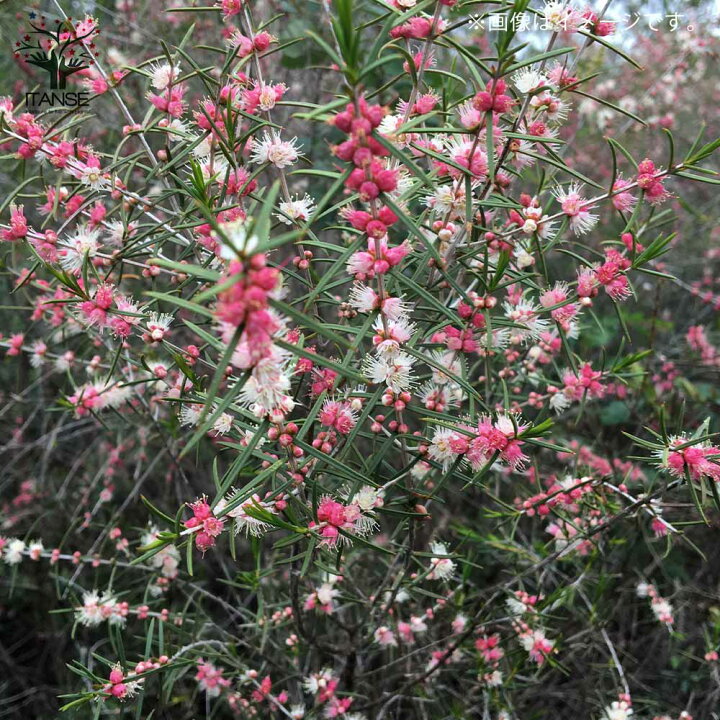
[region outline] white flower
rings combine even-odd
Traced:
[[[409,318],[410,313],[414,306],[404,301],[402,296],[398,298],[394,297],[385,297],[382,303],[381,309],[386,318],[391,321],[398,321]]]
[[[410,621],[410,625],[412,633],[422,633],[427,631],[427,625],[423,617],[415,616],[411,616]]]
[[[67,351],[62,355],[58,356],[54,361],[54,370],[57,372],[62,373],[68,370],[72,365],[75,359],[75,354],[71,351]]]
[[[487,685],[491,687],[497,687],[501,686],[503,682],[503,678],[501,670],[495,670],[483,677]]]
[[[572,401],[562,392],[555,392],[551,397],[549,402],[550,406],[556,413],[560,414],[570,406]]]
[[[615,701],[605,708],[600,720],[628,720],[633,714],[633,710],[626,701]]]
[[[466,195],[464,183],[452,183],[437,187],[432,194],[424,198],[424,202],[428,207],[432,208],[435,214],[440,215],[453,215],[464,211],[466,204]]]
[[[543,208],[532,206],[524,209],[523,213],[525,220],[522,226],[523,233],[530,235],[537,233],[539,237],[544,239],[548,237],[553,233],[555,226],[555,221],[550,220],[548,216],[543,213]]]
[[[228,511],[227,515],[234,519],[234,530],[236,534],[243,532],[247,535],[258,537],[264,534],[269,527],[268,524],[247,513],[247,509],[251,511],[256,508],[271,512],[275,511],[273,506],[268,503],[264,502],[257,493],[248,498],[241,504]],[[216,507],[216,512],[220,512],[225,506],[231,502],[237,492],[233,490],[227,498],[220,501]]]
[[[310,694],[315,695],[322,689],[326,688],[328,684],[333,678],[332,671],[328,668],[323,668],[322,670],[307,677],[303,682],[304,689]]]
[[[654,597],[651,602],[651,608],[655,616],[659,621],[667,624],[668,625],[672,625],[673,621],[673,608],[669,601],[661,597]]]
[[[379,304],[379,298],[375,290],[368,286],[357,282],[351,288],[348,301],[359,313],[369,313],[378,308]]]
[[[277,99],[276,88],[283,92],[287,90],[286,86],[283,84],[276,86],[265,84],[264,82],[257,85],[260,89],[258,101],[258,106],[262,111],[267,112],[273,109],[276,105]]]
[[[220,254],[224,259],[229,260],[237,259],[238,254],[251,255],[255,252],[259,244],[259,240],[255,234],[249,234],[249,226],[246,220],[242,219],[238,219],[233,221],[219,224],[219,226],[227,241],[222,237],[214,235],[220,244]]]
[[[294,138],[289,141],[285,141],[275,134],[265,133],[262,139],[254,142],[251,157],[251,161],[258,164],[269,163],[274,165],[278,168],[283,168],[292,165],[298,160],[299,154],[299,149],[295,144],[298,138]]]
[[[528,609],[526,605],[514,596],[511,596],[506,599],[506,605],[511,614],[515,616],[520,616],[524,614]]]
[[[5,562],[11,565],[17,564],[21,562],[23,554],[26,548],[24,541],[17,539],[10,539],[4,549],[4,554],[3,558]]]
[[[590,203],[582,197],[582,186],[578,183],[573,183],[568,188],[558,187],[553,190],[553,194],[561,206],[562,210],[569,219],[570,226],[576,236],[585,234],[591,230],[596,224],[598,220],[598,216],[589,211],[591,207]]]
[[[44,363],[47,350],[47,345],[43,341],[39,340],[34,342],[32,346],[32,353],[30,357],[30,363],[35,368],[41,367]]]
[[[180,415],[180,424],[183,426],[188,426],[193,427],[198,424],[203,411],[203,406],[199,404],[185,404],[181,406]]]
[[[82,268],[85,258],[94,258],[99,246],[99,230],[83,227],[78,229],[74,235],[62,240],[58,243],[62,249],[60,252],[60,263],[63,268],[69,272],[76,273]]]
[[[204,159],[209,158],[213,152],[213,147],[212,136],[208,135],[193,148],[192,153],[194,157],[201,161]]]
[[[148,563],[154,567],[160,569],[162,576],[169,578],[174,578],[177,574],[177,568],[179,567],[180,557],[179,552],[175,546],[171,544],[165,547],[148,560]],[[158,531],[156,527],[152,526],[142,535],[141,540],[143,546],[147,545],[156,540],[158,536]]]
[[[107,243],[116,247],[121,247],[124,239],[126,230],[123,222],[119,220],[113,220],[105,223],[105,228],[109,234],[107,239]],[[130,232],[130,226],[128,226],[128,235]]]
[[[109,183],[108,176],[103,173],[101,169],[93,166],[83,164],[79,164],[70,171],[84,184],[97,191],[101,191],[109,187]]]
[[[540,316],[542,307],[523,297],[515,304],[506,301],[503,305],[506,317],[511,321],[519,326],[511,328],[512,336],[512,341],[525,342],[530,339],[536,339],[549,327],[549,320]]]
[[[449,376],[437,367],[438,364],[457,377],[462,375],[462,361],[459,353],[452,351],[432,351],[431,357],[435,364],[431,366],[432,370],[432,382],[439,385],[443,385],[449,383],[453,384],[454,382]]]
[[[295,403],[290,395],[291,381],[286,369],[287,357],[279,347],[273,346],[272,354],[268,357],[262,359],[253,367],[252,372],[240,391],[239,398],[240,402],[246,405],[258,417],[276,414],[286,415],[294,408]]]
[[[422,480],[432,469],[428,462],[422,461],[418,461],[412,468],[410,472],[412,477],[418,480]]]
[[[416,328],[414,324],[402,317],[396,320],[389,320],[387,317],[383,323],[383,317],[377,316],[373,324],[373,329],[375,333],[374,341],[376,345],[375,349],[378,355],[388,358],[394,357],[400,351],[400,346],[406,343],[412,336]]]
[[[218,435],[227,435],[232,428],[234,419],[233,416],[228,413],[222,413],[215,421],[213,425],[213,431]]]
[[[306,222],[309,218],[314,208],[314,202],[313,198],[306,194],[302,199],[292,199],[279,204],[280,213],[276,213],[276,217],[282,222],[290,226],[293,221],[298,222]]]
[[[551,86],[551,83],[544,74],[529,67],[525,67],[513,74],[512,81],[520,92],[524,94],[528,94],[539,88],[544,87]]]
[[[180,65],[179,63],[174,66],[167,63],[159,63],[149,66],[150,77],[150,81],[153,88],[160,91],[164,90],[170,85],[177,80],[180,74]]]
[[[533,95],[530,100],[530,107],[540,112],[545,112],[547,120],[551,120],[560,123],[567,119],[571,106],[567,102],[547,91]],[[546,130],[546,136],[555,137],[555,132]]]
[[[382,491],[374,488],[368,485],[364,485],[355,495],[353,500],[363,512],[368,512],[378,507],[382,506],[383,502],[382,497]]]
[[[403,352],[399,352],[391,357],[379,357],[367,356],[364,365],[364,372],[369,378],[370,382],[374,384],[385,383],[393,392],[398,393],[410,389],[415,381],[412,372],[412,367],[415,361],[413,357]]]
[[[197,138],[190,134],[187,124],[178,118],[174,118],[162,126],[165,128],[167,135],[167,140],[170,142],[176,142],[183,139],[186,139],[191,142]]]
[[[229,164],[227,160],[224,156],[218,156],[214,155],[204,158],[201,162],[201,166],[200,168],[204,179],[208,181],[212,178],[225,178],[228,172]]]
[[[173,316],[169,314],[161,314],[154,312],[146,319],[145,324],[152,340],[156,342],[161,341],[173,322]]]
[[[388,114],[382,119],[378,129],[378,133],[385,137],[391,142],[399,147],[405,147],[417,137],[417,134],[409,133],[402,133],[398,134],[397,131],[404,123],[403,115],[399,114],[392,115]]]
[[[455,571],[455,565],[454,561],[446,557],[440,558],[436,557],[431,559],[430,563],[431,569],[427,575],[428,579],[436,579],[445,580],[452,576]],[[430,543],[431,552],[437,555],[447,555],[447,547],[442,543],[434,541]]]
[[[76,621],[85,626],[90,627],[94,627],[100,625],[104,619],[99,593],[94,590],[90,592],[83,593],[83,606],[75,610],[75,617]]]
[[[466,616],[460,613],[454,619],[451,624],[453,631],[457,634],[461,633],[465,629],[468,620]]]
[[[338,590],[334,588],[333,584],[327,582],[320,585],[315,591],[317,598],[321,605],[331,605],[335,597],[336,597],[340,594]]]
[[[449,428],[440,427],[435,430],[428,452],[428,457],[442,465],[444,470],[447,470],[455,459],[457,458],[457,454],[452,450],[450,443],[451,439],[456,436],[457,432]]]
[[[303,720],[306,711],[304,705],[301,704],[291,705],[289,712],[290,712],[290,717],[294,720]]]
[[[111,381],[106,386],[97,386],[98,393],[101,393],[101,407],[105,407],[116,408],[128,401],[132,393],[132,386],[122,384],[118,381]]]

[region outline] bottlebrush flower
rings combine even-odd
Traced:
[[[217,4],[222,10],[224,19],[240,14],[244,6],[246,0],[218,0]]]
[[[658,169],[652,161],[647,158],[638,164],[637,184],[639,188],[644,191],[644,196],[651,205],[658,205],[664,202],[672,196],[666,189],[663,184],[665,177],[661,170]]]
[[[415,324],[403,317],[393,320],[378,316],[373,323],[373,329],[374,333],[373,340],[377,354],[389,358],[398,353],[402,345],[408,342],[412,337],[416,328]]]
[[[608,706],[604,708],[603,713],[600,720],[629,720],[634,713],[632,708],[629,702],[625,700],[617,700],[619,701],[614,701]]]
[[[456,567],[455,563],[450,557],[435,557],[430,560],[430,569],[427,575],[428,579],[435,580],[433,579],[445,580],[449,579],[454,574]],[[431,552],[436,555],[442,555],[446,556],[448,554],[447,547],[441,542],[433,541],[430,545]]]
[[[21,562],[23,554],[26,550],[26,546],[25,542],[16,538],[14,538],[7,541],[3,549],[2,559],[9,565],[16,565]]]
[[[450,428],[441,427],[435,430],[428,451],[429,457],[443,466],[443,470],[447,470],[462,452],[457,452],[454,441],[463,441],[458,437],[458,433]]]
[[[364,371],[370,382],[374,384],[385,383],[393,392],[397,393],[411,389],[415,381],[412,370],[415,360],[412,356],[402,352],[398,352],[389,357],[375,357],[368,355],[365,360]]]
[[[153,88],[159,91],[165,90],[172,84],[176,82],[180,76],[180,64],[179,62],[172,65],[168,63],[159,63],[149,66],[148,71],[150,75],[150,81]]]
[[[279,204],[280,213],[276,213],[276,217],[285,224],[290,225],[294,222],[307,222],[311,215],[314,209],[314,201],[307,193],[302,199],[293,199],[289,201],[284,201]]]
[[[705,477],[720,483],[720,448],[705,442],[691,444],[686,447],[681,447],[693,441],[686,436],[682,435],[671,438],[668,447],[658,452],[659,464],[672,475],[679,478],[684,478],[687,471],[692,479],[698,481]]]
[[[606,254],[606,258],[604,263],[595,268],[595,278],[598,284],[603,286],[608,295],[617,302],[624,300],[632,294],[628,279],[625,273],[631,266],[630,260],[611,248]]]
[[[11,212],[10,223],[9,227],[1,231],[0,236],[3,240],[10,241],[25,239],[28,235],[29,227],[24,214],[24,209],[22,205],[11,204],[10,208]]]
[[[533,630],[528,627],[519,634],[518,638],[522,646],[528,653],[529,657],[539,665],[543,665],[554,648],[554,642],[548,639],[545,634],[544,630],[538,628]]]
[[[127,676],[123,673],[120,664],[114,665],[109,674],[109,683],[103,687],[103,691],[111,697],[121,700],[134,696],[140,690],[141,680],[131,680],[132,674]]]
[[[147,329],[148,339],[153,342],[158,342],[162,341],[168,332],[173,320],[173,316],[168,314],[161,314],[154,311],[145,321],[145,325]]]
[[[280,169],[293,165],[299,159],[299,147],[296,146],[297,138],[287,141],[282,140],[280,137],[273,133],[265,133],[261,140],[253,143],[251,161],[258,164],[269,163]]]
[[[622,175],[618,175],[618,177],[614,183],[612,189],[613,195],[611,199],[613,206],[618,210],[622,212],[627,212],[632,210],[637,202],[637,199],[630,192],[625,190],[631,185],[631,182],[622,178]]]
[[[223,669],[218,668],[210,662],[202,660],[202,658],[198,660],[195,679],[198,683],[198,687],[207,694],[208,697],[218,697],[224,689],[230,686],[230,680],[223,676]]]
[[[394,633],[391,629],[385,626],[381,626],[375,630],[374,635],[375,642],[382,646],[389,646],[394,647],[398,645],[398,643]]]
[[[569,219],[570,226],[576,236],[583,235],[590,231],[596,224],[598,220],[598,216],[589,212],[590,203],[584,199],[581,193],[582,186],[578,183],[573,183],[567,188],[558,187],[553,192],[554,196],[560,204],[563,212]]]
[[[552,2],[546,3],[542,11],[542,13],[550,29],[556,32],[576,32],[588,24],[588,20],[579,9],[575,8],[564,0],[555,0]]]
[[[541,72],[536,70],[531,67],[526,67],[513,74],[512,79],[513,83],[521,94],[530,94],[544,87],[549,87],[554,84]]]
[[[358,251],[351,256],[347,263],[348,274],[354,275],[356,279],[362,281],[373,277],[377,274],[385,274],[390,269],[398,265],[411,252],[411,245],[406,241],[397,246],[389,247],[386,236],[377,240],[373,238],[368,238],[367,251]]]
[[[75,234],[58,242],[59,248],[60,262],[63,268],[69,272],[74,273],[78,273],[81,269],[86,259],[94,258],[100,246],[99,240],[100,234],[97,229],[91,229],[86,226],[77,229]]]

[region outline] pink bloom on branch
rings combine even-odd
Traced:
[[[12,204],[10,208],[11,212],[10,224],[9,228],[2,230],[1,236],[3,240],[10,241],[15,241],[25,239],[29,231],[27,220],[24,215],[24,210],[22,205],[18,205]]]
[[[658,169],[652,161],[647,158],[638,164],[637,184],[644,193],[645,197],[651,205],[658,205],[670,198],[671,194],[664,187],[663,182],[667,176],[667,172],[663,172]]]

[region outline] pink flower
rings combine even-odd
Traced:
[[[29,230],[28,224],[24,214],[23,205],[18,206],[12,203],[11,208],[10,227],[1,231],[0,236],[3,240],[10,241],[22,240],[27,237]]]
[[[604,287],[607,294],[615,301],[622,301],[632,294],[627,278],[624,272],[631,267],[631,263],[629,259],[623,256],[615,250],[609,250],[606,254],[606,259],[604,263],[595,269],[595,278],[598,283]]]
[[[667,174],[658,170],[652,161],[646,158],[638,166],[637,184],[644,192],[645,197],[651,205],[656,205],[660,204],[672,196],[664,187],[663,182]]]

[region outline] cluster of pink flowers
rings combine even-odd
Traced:
[[[694,325],[689,328],[686,335],[687,342],[691,349],[699,354],[704,364],[713,367],[720,364],[720,353],[716,347],[712,344],[707,335],[706,329],[702,326],[698,325]]]
[[[266,257],[262,254],[256,254],[246,261],[234,260],[230,262],[226,276],[221,282],[233,281],[230,287],[219,294],[216,312],[218,320],[224,324],[223,334],[225,341],[229,342],[236,329],[243,329],[236,354],[240,361],[239,367],[246,369],[255,365],[271,353],[272,338],[280,328],[280,323],[268,308],[268,296],[277,287],[279,275],[277,269],[266,266]]]
[[[521,418],[506,413],[494,419],[487,416],[480,417],[476,426],[463,425],[457,430],[446,428],[437,429],[428,448],[428,457],[440,463],[446,469],[457,460],[466,460],[476,472],[495,457],[510,467],[517,470],[523,467],[527,461],[527,457],[522,450],[523,442],[520,434],[530,426],[523,423]]]
[[[588,398],[603,398],[606,392],[606,387],[601,381],[604,374],[600,371],[595,371],[589,363],[584,363],[576,371],[568,370],[562,375],[563,388],[559,389],[554,386],[549,386],[548,390],[551,395],[550,406],[558,412],[565,410],[573,402],[578,402]]]
[[[661,204],[671,197],[670,193],[665,188],[663,183],[666,173],[658,169],[652,160],[646,158],[638,164],[637,184],[650,204],[655,205]]]
[[[188,531],[194,534],[194,540],[195,544],[200,551],[204,553],[215,545],[217,537],[221,534],[224,529],[224,523],[223,519],[216,516],[204,497],[188,505],[194,515],[183,523]]]
[[[658,621],[664,624],[671,629],[674,622],[673,611],[671,603],[660,595],[654,585],[648,583],[642,582],[637,585],[637,595],[641,598],[649,598],[652,611]]]
[[[223,669],[217,667],[210,662],[200,658],[197,663],[197,671],[194,679],[198,682],[198,687],[210,697],[215,697],[219,696],[223,689],[229,687],[231,683],[229,679],[223,677]]]
[[[344,504],[329,497],[322,498],[318,505],[317,512],[317,522],[311,521],[308,527],[312,530],[316,529],[326,545],[331,546],[343,540],[342,532],[354,535],[364,535],[371,531],[376,524],[371,510],[380,503],[374,496],[376,494],[370,491],[370,496],[364,508],[360,499],[348,504]]]
[[[687,473],[693,480],[698,481],[704,478],[708,478],[715,482],[720,482],[720,448],[706,442],[696,442],[685,436],[671,438],[668,448],[658,451],[661,466],[675,477],[684,478]]]
[[[133,696],[140,690],[145,674],[163,667],[171,661],[167,655],[162,655],[155,660],[140,660],[132,671],[124,672],[120,664],[114,665],[111,669],[108,678],[108,683],[103,686],[101,691],[108,696],[120,700],[124,700]]]

